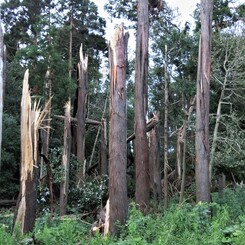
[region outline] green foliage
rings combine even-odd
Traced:
[[[37,221],[39,222],[36,223],[34,234],[35,232],[35,238],[40,244],[47,245],[53,245],[58,244],[71,245],[76,244],[83,239],[84,239],[86,227],[76,220],[72,220],[68,218],[62,221],[57,218],[53,218],[55,219],[51,221],[48,221],[48,217],[47,216]]]
[[[71,186],[71,188],[69,188],[69,210],[75,212],[90,211],[90,212],[102,205],[103,205],[106,199],[107,195],[108,187],[107,188],[108,177],[106,176],[100,176],[102,177],[87,178],[81,181],[79,189],[75,186]]]
[[[226,205],[232,217],[235,219],[244,214],[245,210],[245,190],[244,185],[239,185],[232,189],[228,188],[224,189],[222,196],[223,197],[219,197],[218,194],[219,193],[213,193],[212,196],[213,201],[217,203],[222,205]]]
[[[18,189],[19,181],[18,179],[19,175],[19,170],[18,166],[20,159],[20,132],[18,123],[15,117],[9,113],[3,113],[3,132],[2,155],[1,164],[0,193],[0,197],[3,199],[8,199],[17,198]]]
[[[234,191],[229,189],[229,196],[224,194],[224,199],[218,199],[214,194],[213,198],[223,204],[213,203],[208,204],[201,202],[194,206],[187,204],[180,205],[176,204],[172,205],[168,210],[164,210],[162,206],[152,207],[147,215],[143,215],[136,204],[130,203],[129,216],[126,224],[121,227],[121,232],[119,237],[105,237],[99,234],[92,236],[89,224],[78,219],[73,215],[72,218],[66,217],[62,220],[56,216],[51,220],[48,214],[37,219],[34,231],[34,236],[36,243],[44,245],[72,244],[115,245],[186,245],[192,244],[195,245],[215,245],[228,244],[237,245],[244,244],[245,224],[245,217],[244,210],[236,214],[236,208],[244,207],[244,202],[239,205],[240,201],[244,200],[244,187],[240,186],[241,189]],[[29,234],[24,237],[17,233],[13,240],[12,236],[8,233],[4,226],[0,225],[0,244],[19,244],[28,238]]]
[[[1,226],[0,227],[0,244],[3,245],[7,244],[10,245],[14,245],[15,243],[13,238],[10,233],[6,232],[5,228]]]

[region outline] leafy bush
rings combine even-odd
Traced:
[[[107,196],[108,186],[107,188],[108,177],[106,176],[102,176],[100,177],[92,178],[88,178],[84,179],[80,185],[79,189],[75,186],[74,186],[69,189],[69,194],[68,199],[70,211],[82,212],[83,211],[92,211],[102,205]]]
[[[42,219],[39,220],[36,224],[34,233],[35,235],[35,240],[41,244],[48,245],[62,244],[67,245],[71,245],[79,243],[83,239],[84,239],[86,229],[79,221],[75,220],[68,219],[62,220],[62,221],[56,218],[55,218],[51,221],[49,221],[47,216]]]
[[[0,226],[0,244],[5,245],[3,244],[10,245],[15,244],[14,240],[10,233],[7,233],[5,229],[3,228],[5,227]]]
[[[223,195],[220,199],[217,193],[213,193],[212,198],[213,201],[219,204],[226,205],[229,209],[231,216],[234,219],[238,218],[239,216],[244,214],[245,208],[245,186],[241,184],[242,185],[237,185],[234,189],[230,189],[228,188],[224,189]]]

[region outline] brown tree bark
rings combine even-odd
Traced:
[[[160,144],[159,139],[160,141],[159,133],[159,129],[157,124],[150,132],[149,135],[149,163],[150,161],[149,168],[150,184],[150,188],[153,193],[153,196],[155,201],[159,201],[161,198],[162,189],[161,188],[161,176],[160,157]],[[156,120],[159,121],[158,116],[159,115],[154,115],[155,118],[156,116]]]
[[[99,165],[99,169],[100,175],[107,175],[108,173],[108,161],[107,154],[108,156],[107,141],[106,124],[106,120],[104,119],[102,119],[101,132],[100,149]]]
[[[114,235],[118,233],[118,228],[117,224],[125,224],[128,212],[127,189],[126,177],[127,161],[127,127],[126,104],[126,72],[127,50],[128,34],[124,34],[123,27],[119,26],[110,42],[109,51],[110,73],[110,122],[109,145],[109,222],[109,232]]]
[[[135,78],[135,116],[134,120],[135,124],[135,128],[134,129],[136,138],[135,139],[134,145],[136,172],[136,191],[135,195],[136,201],[139,204],[142,211],[145,212],[149,201],[149,166],[148,145],[146,131],[146,119],[147,105],[148,95],[147,88],[148,66],[148,50],[149,28],[149,11],[148,9],[149,5],[148,0],[142,0],[138,1],[137,16],[137,26],[136,49]]]
[[[184,122],[181,132],[182,136],[180,141],[182,141],[178,143],[181,144],[182,156],[182,171],[181,186],[180,197],[179,202],[182,203],[184,198],[185,185],[186,179],[186,152],[187,144],[186,129],[188,128],[193,110],[196,99],[196,97],[195,96],[191,102],[189,109],[187,113],[187,118]]]
[[[71,128],[70,121],[71,123],[71,118],[70,114],[71,106],[70,100],[66,103],[65,107],[65,111],[64,128],[63,145],[62,164],[62,168],[64,172],[63,178],[64,178],[60,185],[60,216],[62,216],[66,214],[67,201],[68,197],[69,177],[70,160],[71,140]]]
[[[164,71],[165,77],[164,96],[164,208],[167,209],[168,205],[168,171],[169,167],[168,160],[168,114],[169,94],[169,89],[168,65],[167,55],[168,51],[167,46],[165,46],[165,64]]]
[[[210,191],[209,168],[209,103],[210,81],[211,55],[211,34],[212,24],[213,2],[212,0],[201,0],[201,33],[199,47],[198,73],[197,78],[197,86],[196,109],[196,175],[196,201],[199,202],[199,201],[208,202],[210,201]]]
[[[81,165],[80,166],[77,173],[77,183],[79,184],[80,180],[84,177],[83,175],[84,171],[85,151],[85,132],[86,116],[86,112],[87,90],[87,74],[88,60],[88,56],[84,57],[82,48],[82,44],[80,50],[80,61],[78,65],[78,99],[77,120],[77,158]]]
[[[43,121],[41,131],[40,133],[42,145],[41,153],[46,157],[48,158],[49,150],[50,129],[51,119],[51,102],[52,92],[52,88],[51,71],[49,66],[46,73],[46,80],[45,87],[46,89],[45,93],[46,101],[47,107],[46,105],[47,111],[46,116]],[[41,158],[40,171],[40,179],[42,179],[45,174],[44,173],[44,160],[45,159]]]
[[[1,172],[1,155],[2,137],[2,128],[3,110],[3,104],[4,86],[4,48],[3,35],[3,31],[1,25],[1,21],[0,23],[0,174]]]

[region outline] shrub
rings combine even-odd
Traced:
[[[13,238],[10,233],[7,233],[5,229],[3,228],[5,227],[0,226],[0,244],[5,245],[3,244],[10,245],[15,244],[15,242]]]

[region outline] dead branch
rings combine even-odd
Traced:
[[[159,118],[158,117],[154,117],[147,123],[146,128],[146,132],[148,132],[152,130],[158,123],[159,122]],[[127,143],[128,143],[133,140],[135,139],[135,133],[132,134],[132,135],[127,138]]]

